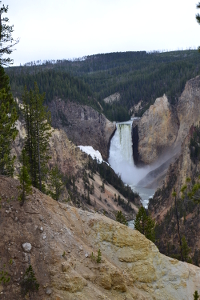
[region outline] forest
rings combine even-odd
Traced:
[[[144,51],[132,52],[124,52],[93,55],[71,61],[65,60],[38,62],[31,62],[23,66],[6,68],[6,71],[10,78],[12,92],[14,96],[20,96],[23,92],[25,84],[28,89],[34,87],[34,82],[37,82],[40,92],[46,92],[46,102],[50,102],[56,97],[62,98],[66,100],[74,101],[91,106],[97,110],[102,111],[109,120],[114,121],[124,121],[130,119],[131,113],[130,109],[140,101],[142,101],[142,107],[137,115],[141,116],[146,109],[154,102],[156,98],[166,94],[171,104],[175,105],[184,88],[186,81],[200,74],[200,57],[197,50],[186,50],[182,51],[162,52],[154,52],[148,53]],[[116,92],[120,93],[120,101],[109,104],[104,102],[103,99]]]

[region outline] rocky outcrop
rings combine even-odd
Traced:
[[[63,129],[66,133],[68,137],[75,145],[92,146],[95,150],[99,150],[104,160],[107,160],[108,156],[109,146],[110,140],[115,130],[115,125],[111,122],[106,119],[104,115],[96,111],[92,108],[88,106],[75,103],[68,101],[66,102],[60,99],[58,99],[53,101],[49,104],[49,108],[51,112],[52,120],[52,126],[56,128]]]
[[[175,153],[177,148],[181,145],[188,134],[192,125],[198,125],[200,121],[200,117],[199,113],[200,109],[200,76],[197,77],[188,81],[185,86],[184,90],[179,99],[176,108],[170,105],[166,96],[156,99],[155,103],[144,113],[138,124],[138,164],[144,163],[145,164],[151,164],[156,161],[165,153],[169,151]]]
[[[121,96],[120,93],[116,92],[118,93],[115,93],[103,99],[104,102],[110,104],[114,103],[112,102],[116,102],[120,101]]]
[[[198,76],[186,82],[185,88],[180,98],[179,99],[177,107],[177,114],[179,121],[180,125],[178,133],[177,142],[181,141],[182,143],[188,134],[191,126],[194,125],[198,125],[200,121],[200,113],[199,115],[200,109],[200,76]]]
[[[154,162],[170,148],[175,142],[178,134],[179,124],[176,112],[169,103],[168,98],[164,95],[163,97],[157,98],[155,102],[143,115],[138,124],[138,134],[139,138],[138,143],[138,150],[139,156],[138,163],[150,164]]]
[[[39,284],[39,291],[34,294],[34,300],[49,299],[89,300],[100,299],[121,300],[125,299],[130,300],[134,299],[145,300],[161,300],[192,299],[195,290],[200,291],[200,269],[192,265],[161,255],[155,245],[138,232],[97,213],[90,213],[53,200],[35,189],[21,208],[19,204],[18,199],[19,190],[16,186],[20,185],[16,180],[0,176],[1,215],[0,244],[1,254],[0,269],[7,271],[11,281],[6,285],[0,285],[1,298],[11,300],[22,299],[20,287],[26,269],[31,264],[35,273],[36,278]],[[26,251],[23,246],[25,243],[31,245],[31,251]],[[99,249],[101,253],[100,263],[96,263]]]

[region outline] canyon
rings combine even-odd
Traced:
[[[192,299],[195,290],[200,291],[200,269],[192,264],[184,263],[160,253],[155,245],[138,232],[127,227],[115,221],[116,211],[121,210],[127,218],[134,218],[141,204],[138,196],[131,204],[119,191],[103,180],[97,171],[94,175],[87,167],[93,160],[79,150],[78,145],[90,145],[101,152],[104,159],[108,159],[110,141],[116,130],[116,126],[105,118],[102,114],[87,106],[56,99],[49,104],[52,115],[52,123],[54,127],[50,141],[51,158],[49,162],[49,167],[57,165],[64,175],[70,175],[75,180],[74,195],[70,194],[66,187],[58,202],[34,188],[32,194],[28,196],[24,206],[20,207],[18,200],[19,191],[18,187],[19,183],[16,179],[0,176],[1,217],[1,242],[0,253],[5,269],[10,277],[10,284],[0,284],[0,291],[2,299],[21,299],[20,284],[26,269],[31,264],[40,285],[39,292],[34,294],[34,299],[67,299],[71,300],[82,299],[142,299]],[[172,106],[165,95],[157,99],[154,104],[144,114],[141,119],[134,121],[132,133],[133,139],[133,153],[137,154],[136,162],[140,165],[153,165],[159,162],[160,171],[158,177],[162,172],[162,180],[158,180],[155,174],[151,173],[148,184],[150,187],[153,178],[156,187],[161,186],[150,202],[149,211],[160,225],[173,204],[172,191],[175,187],[178,196],[187,176],[194,178],[199,170],[199,166],[191,161],[188,147],[191,135],[190,126],[198,124],[200,77],[198,76],[187,83],[176,107]],[[187,235],[194,243],[190,245],[193,249],[199,248],[199,240],[198,231],[191,230],[191,226],[199,228],[198,213],[196,208],[192,214],[186,215]],[[22,147],[25,134],[23,123],[18,123],[19,134],[13,146],[13,152],[18,158]],[[87,186],[94,186],[94,193],[87,199],[85,178],[87,178]],[[163,230],[163,234],[170,241],[176,244],[176,234],[172,237]],[[20,167],[19,159],[15,161],[15,178]],[[116,195],[120,196],[125,206],[120,206],[116,199]],[[124,208],[128,203],[133,210],[128,214]],[[31,245],[30,251],[24,248],[24,244]],[[97,262],[99,249],[101,253],[101,261]],[[182,219],[181,230],[184,231],[184,219]],[[166,242],[162,236],[161,242]]]
[[[196,266],[173,259],[160,254],[156,246],[137,231],[133,230],[98,213],[94,213],[73,207],[67,204],[58,202],[34,188],[22,208],[18,201],[19,190],[18,188],[19,182],[14,179],[0,176],[1,216],[1,226],[0,253],[4,268],[10,278],[10,282],[6,284],[0,284],[1,299],[23,299],[21,295],[21,285],[26,269],[31,264],[40,289],[32,295],[37,300],[55,299],[60,300],[64,299],[75,300],[96,299],[129,300],[133,299],[146,300],[161,300],[192,299],[194,291],[200,289],[200,269]],[[99,249],[101,254],[101,258],[98,264],[97,260]]]

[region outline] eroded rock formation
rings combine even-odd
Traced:
[[[110,140],[115,130],[115,125],[111,122],[106,119],[104,115],[96,111],[91,107],[70,102],[71,101],[66,102],[60,99],[58,99],[53,101],[49,104],[49,108],[51,112],[52,118],[52,126],[56,128],[62,129],[66,132],[68,137],[75,145],[92,146],[95,150],[99,150],[104,160],[107,160],[110,142]]]
[[[138,150],[139,156],[138,163],[150,164],[154,162],[175,143],[177,136],[178,132],[179,124],[176,114],[176,112],[169,103],[167,97],[164,95],[163,97],[157,98],[154,104],[145,112],[141,118],[138,123],[138,138],[139,136],[138,145]]]
[[[179,121],[180,125],[178,133],[177,142],[181,141],[182,143],[188,134],[191,126],[194,125],[198,125],[200,120],[200,116],[199,111],[200,113],[200,76],[198,76],[186,82],[185,88],[180,98],[179,99],[177,107],[177,114]]]
[[[155,245],[138,232],[97,213],[90,213],[53,200],[49,197],[40,193],[37,189],[33,189],[33,193],[28,198],[23,207],[19,207],[18,197],[19,191],[17,187],[19,184],[16,180],[0,176],[1,216],[0,244],[1,254],[0,269],[4,267],[10,277],[10,282],[6,285],[0,285],[1,298],[11,300],[22,299],[20,288],[25,271],[31,263],[37,280],[40,285],[38,292],[34,294],[34,299],[38,300],[45,299],[67,299],[71,300],[100,299],[121,300],[126,299],[153,300],[176,300],[180,299],[185,300],[192,299],[195,290],[200,291],[200,269],[192,265],[178,261],[160,254]],[[101,261],[97,264],[97,255],[99,248],[101,252]],[[29,245],[28,251],[22,246],[25,244]]]
[[[169,152],[176,153],[176,149],[181,145],[188,134],[191,126],[199,124],[200,118],[199,112],[200,110],[200,76],[197,76],[186,83],[184,90],[178,101],[177,107],[172,107],[169,102],[166,96],[156,99],[155,103],[144,113],[138,124],[138,163],[151,164],[159,159],[164,153]]]

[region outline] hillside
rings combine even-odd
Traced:
[[[12,90],[14,95],[20,95],[25,85],[32,87],[35,81],[37,81],[41,92],[46,91],[47,102],[54,100],[54,96],[84,104],[88,104],[96,109],[103,108],[103,112],[109,120],[119,121],[128,120],[130,117],[130,110],[142,100],[142,106],[138,114],[140,115],[153,103],[155,99],[161,96],[165,93],[171,104],[175,104],[182,91],[187,80],[200,74],[200,57],[198,52],[194,50],[185,50],[183,51],[177,51],[160,53],[156,52],[148,53],[144,51],[136,52],[124,52],[92,55],[79,60],[69,61],[65,60],[59,61],[48,61],[44,63],[34,64],[33,62],[24,66],[8,68],[6,70],[10,78]],[[120,101],[110,103],[105,103],[103,99],[118,92],[120,96]],[[98,104],[97,100],[101,104],[101,108]]]
[[[1,271],[7,272],[6,277],[10,279],[9,283],[0,284],[1,299],[6,300],[24,299],[21,295],[21,284],[25,280],[24,275],[30,263],[40,288],[31,297],[36,300],[54,299],[85,300],[103,299],[118,300],[130,299],[145,300],[159,300],[163,299],[170,300],[180,299],[185,300],[192,299],[195,290],[200,290],[200,269],[192,265],[175,260],[160,254],[155,245],[138,232],[111,220],[97,213],[92,213],[60,203],[43,194],[35,189],[21,208],[18,201],[18,181],[7,177],[0,176],[1,216],[1,226],[0,253],[1,257],[0,266]],[[100,249],[101,255],[97,264],[97,253]]]
[[[154,115],[154,120],[151,114],[152,127],[150,134],[154,131],[156,136],[146,134],[145,138],[152,137],[152,141],[148,144],[149,149],[144,149],[147,154],[151,153],[150,159],[153,156],[151,151],[157,149],[161,151],[157,153],[163,158],[162,147],[164,142],[164,149],[166,152],[172,141],[171,146],[167,153],[168,159],[173,153],[174,149],[177,149],[177,145],[181,146],[179,152],[168,167],[163,183],[155,193],[154,197],[150,201],[149,206],[149,210],[157,222],[156,232],[157,238],[157,244],[161,252],[174,257],[180,258],[179,242],[176,217],[175,198],[171,195],[175,191],[177,194],[177,212],[179,219],[180,233],[182,238],[184,235],[190,249],[188,255],[196,265],[200,265],[200,258],[199,243],[200,239],[199,230],[200,226],[199,217],[199,202],[194,202],[188,195],[195,183],[197,183],[197,193],[199,193],[199,173],[200,169],[199,160],[199,125],[200,119],[199,115],[200,105],[200,75],[186,82],[185,88],[179,99],[176,107],[170,115],[165,113],[162,104],[162,116],[158,120],[158,116]],[[186,189],[184,193],[180,192],[185,185]],[[156,108],[152,106],[150,110],[156,112]],[[169,128],[165,135],[165,128]],[[170,135],[168,141],[166,138],[168,134]],[[150,123],[146,122],[145,127]],[[172,139],[172,133],[175,136]],[[158,135],[155,130],[159,131]],[[146,117],[149,116],[145,113]],[[185,197],[183,200],[183,194]]]
[[[89,156],[83,152],[69,140],[64,130],[52,129],[52,135],[49,142],[50,148],[50,155],[51,157],[48,163],[49,170],[54,166],[57,166],[62,174],[63,190],[58,200],[65,203],[67,202],[74,206],[91,211],[97,211],[102,212],[107,216],[115,220],[117,211],[121,210],[128,220],[133,219],[138,210],[141,205],[138,194],[133,193],[130,187],[124,185],[120,177],[104,162],[99,164]],[[13,145],[12,155],[16,155],[15,166],[15,177],[18,176],[20,166],[19,157],[24,142],[25,130],[22,123],[18,121],[17,126],[19,133]],[[45,184],[49,184],[47,178]]]

